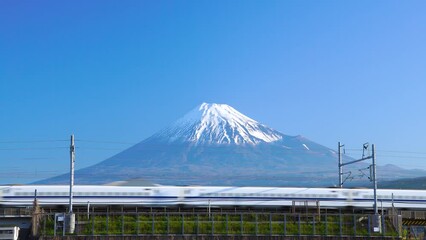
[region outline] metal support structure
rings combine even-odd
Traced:
[[[212,200],[208,199],[208,212],[209,220],[211,217],[211,201]]]
[[[343,186],[343,173],[342,152],[341,150],[343,146],[339,141],[338,144],[338,159],[339,175],[339,187],[342,188]]]
[[[373,182],[374,188],[374,227],[374,232],[381,232],[381,221],[380,217],[378,213],[377,198],[377,186],[376,167],[376,161],[375,146],[376,145],[372,144],[372,175],[371,177]]]
[[[376,145],[372,144],[372,168],[373,168],[372,172],[373,174],[372,179],[374,186],[374,211],[375,215],[378,215],[377,197],[377,186],[376,169],[376,163],[375,150],[375,146]]]
[[[73,211],[73,193],[74,177],[74,173],[75,155],[75,150],[74,139],[74,135],[71,135],[70,154],[70,182],[69,201],[69,213],[72,213]]]
[[[90,219],[90,201],[88,201],[87,204],[87,219]]]
[[[67,223],[68,223],[67,227],[68,233],[69,233],[73,234],[75,229],[75,215],[73,212],[73,194],[74,178],[74,174],[75,154],[74,135],[71,135],[70,152],[70,181],[69,200],[69,208],[68,217],[67,215],[68,220]]]
[[[376,157],[375,146],[376,145],[372,144],[372,152],[371,156],[365,156],[364,151],[364,150],[368,150],[368,143],[363,144],[363,154],[361,159],[360,159],[345,163],[342,162],[341,148],[343,145],[342,146],[340,142],[338,142],[338,149],[339,161],[338,165],[339,169],[339,187],[342,188],[343,186],[343,182],[342,178],[343,174],[343,166],[363,161],[367,160],[372,159],[372,166],[371,164],[370,169],[371,175],[369,180],[373,182],[374,200],[373,207],[374,211],[373,228],[374,232],[381,232],[380,221],[380,217],[378,213],[377,198],[377,188],[376,165]]]

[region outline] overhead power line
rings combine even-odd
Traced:
[[[65,149],[69,147],[40,147],[34,148],[36,147],[32,147],[30,148],[0,148],[1,151],[11,151],[20,150],[18,151],[23,150],[46,150],[61,149]]]
[[[18,144],[35,143],[43,143],[60,142],[65,142],[69,140],[33,140],[31,141],[0,141],[0,144]]]
[[[127,142],[111,141],[106,141],[90,140],[82,140],[78,139],[74,141],[79,142],[94,143],[111,144],[121,144],[128,145],[135,144],[137,143]]]
[[[377,152],[393,153],[398,153],[415,154],[419,154],[426,155],[426,152],[419,152],[407,151],[403,151],[387,150],[381,150]],[[345,151],[361,152],[364,150],[360,149],[345,149]]]

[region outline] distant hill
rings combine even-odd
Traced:
[[[379,182],[378,185],[379,188],[398,189],[426,189],[426,177],[419,177],[415,178],[407,178],[390,181],[387,181]]]
[[[321,145],[301,136],[288,136],[248,117],[226,104],[211,104],[203,103],[169,126],[130,148],[95,165],[76,171],[75,182],[79,184],[98,184],[124,180],[142,178],[158,184],[189,185],[224,185],[253,186],[320,186],[327,187],[337,185],[338,178],[337,169],[337,153],[333,150]],[[402,177],[413,176],[411,172],[404,175],[406,171],[395,166],[388,166],[386,171],[379,171],[378,176],[383,179],[395,179],[395,176]],[[38,183],[60,184],[68,182],[69,174],[66,174],[44,180]],[[360,163],[344,169],[355,172],[356,168],[365,168],[366,163]],[[354,160],[345,156],[344,161]],[[347,186],[358,184],[351,181]]]

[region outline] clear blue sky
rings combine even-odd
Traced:
[[[364,142],[376,143],[379,164],[396,163],[404,167],[426,167],[426,1],[172,1],[28,1],[2,0],[0,7],[0,183],[18,182],[23,183],[66,172],[68,168],[68,142],[55,140],[67,140],[72,132],[77,138],[77,168],[90,166],[144,139],[175,120],[202,102],[227,103],[248,116],[288,135],[301,135],[335,150],[339,140],[349,148],[360,148]],[[90,140],[119,142],[128,144],[87,142]]]

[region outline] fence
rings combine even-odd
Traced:
[[[372,231],[373,216],[362,214],[305,214],[248,212],[242,213],[209,213],[171,212],[148,212],[130,213],[124,212],[122,213],[93,213],[89,215],[85,213],[76,213],[76,226],[74,235],[81,236],[338,236],[343,237],[347,236],[366,237],[380,236],[385,237],[398,237],[398,233],[392,223],[393,219],[391,216],[382,216],[381,221],[382,233],[376,233]],[[55,236],[61,236],[65,233],[59,224],[55,223],[55,214],[42,214],[38,232],[44,237]]]

